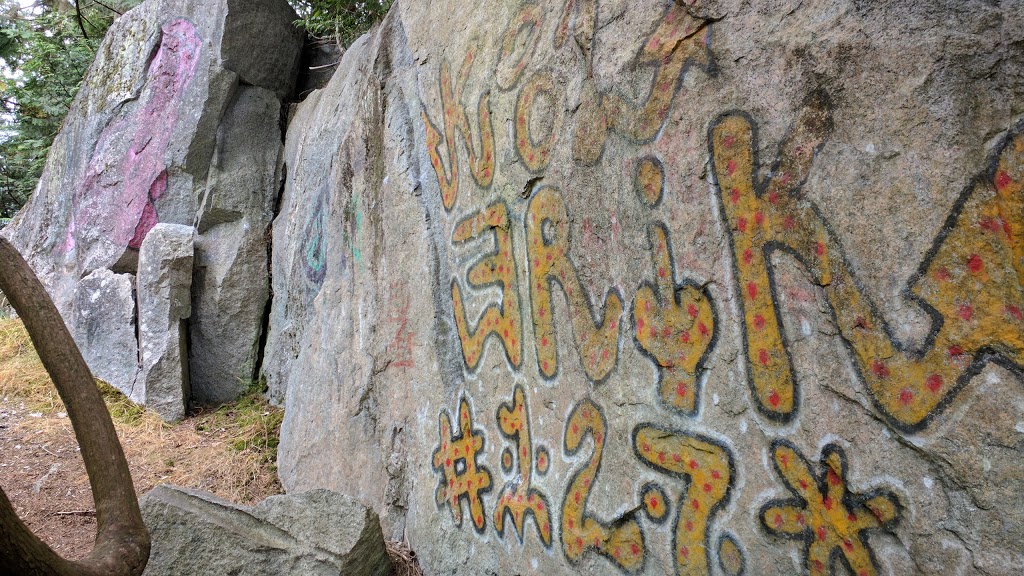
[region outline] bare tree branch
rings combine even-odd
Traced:
[[[124,13],[100,0],[93,0],[95,4],[97,4],[118,15],[119,16]]]
[[[82,14],[79,1],[75,1],[74,6],[76,14],[76,19],[81,32],[82,32],[84,38],[88,39],[88,35],[84,26],[83,19],[83,14]]]
[[[6,495],[0,489],[0,575],[32,574],[62,576],[139,576],[149,559],[150,538],[142,519],[127,463],[105,404],[100,396],[93,377],[56,308],[27,263],[7,239],[0,237],[0,288],[20,315],[43,363],[55,384],[64,403],[77,437],[94,496],[97,520],[97,540],[88,559],[76,562],[64,560],[30,531],[18,517]]]

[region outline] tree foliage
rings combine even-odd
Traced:
[[[376,22],[383,19],[394,0],[290,0],[300,16],[299,24],[312,34],[318,36],[334,36],[342,46],[348,46]]]
[[[80,1],[77,7],[66,0],[39,0],[32,4],[15,0],[0,0],[0,93],[2,97],[0,112],[0,218],[11,217],[30,196],[42,171],[48,150],[63,121],[106,30],[119,12],[139,2],[110,0],[95,2]]]

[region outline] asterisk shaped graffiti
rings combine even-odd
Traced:
[[[889,491],[878,490],[865,494],[855,494],[848,490],[846,481],[847,471],[845,454],[837,444],[827,444],[822,451],[821,460],[822,475],[815,475],[810,464],[791,443],[781,440],[773,442],[773,457],[775,469],[796,498],[772,500],[762,507],[759,514],[762,524],[770,533],[788,538],[803,540],[805,544],[804,554],[808,572],[813,576],[830,574],[835,560],[843,561],[851,573],[857,576],[873,576],[877,574],[877,562],[867,540],[867,531],[877,529],[889,529],[900,519],[902,507],[898,499]]]

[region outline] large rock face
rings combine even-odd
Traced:
[[[453,1],[399,2],[381,27],[348,50],[331,82],[297,107],[287,133],[285,190],[274,226],[273,305],[264,371],[286,410],[279,464],[288,490],[328,487],[351,493],[379,510],[387,535],[408,537],[429,573],[930,574],[1016,574],[1024,558],[1024,317],[1024,126],[1024,10],[1019,3],[907,2],[635,2],[624,0]]]
[[[847,574],[1018,574],[1024,553],[1024,4],[956,1],[896,2],[689,0],[445,0],[397,2],[382,25],[347,49],[330,81],[292,108],[283,147],[274,110],[296,77],[283,2],[153,0],[119,23],[92,72],[33,201],[8,232],[37,266],[94,363],[122,341],[127,358],[109,377],[132,383],[139,349],[130,337],[135,250],[156,221],[197,228],[190,327],[193,382],[204,400],[226,399],[261,363],[272,397],[286,406],[279,462],[281,480],[291,492],[324,487],[350,494],[377,511],[387,536],[409,540],[428,573]],[[273,216],[271,286],[267,289],[266,226]],[[258,335],[268,293],[272,293],[265,349]]]
[[[81,279],[101,270],[134,275],[138,265],[138,252],[147,234],[159,222],[198,227],[198,265],[205,273],[196,284],[196,307],[202,316],[193,318],[195,394],[206,401],[231,398],[251,380],[268,294],[268,261],[264,238],[279,187],[276,168],[280,145],[281,100],[292,93],[303,36],[292,24],[296,16],[285,0],[149,0],[119,19],[111,29],[51,151],[44,173],[32,200],[4,232],[28,258],[76,335],[86,332],[73,314]],[[98,375],[117,373],[111,382],[129,394],[135,374],[122,376],[117,357],[129,357],[137,365],[138,351],[125,347],[90,355],[90,366]],[[244,301],[210,312],[240,281],[243,276],[248,294]],[[216,352],[210,352],[209,340],[227,333]]]

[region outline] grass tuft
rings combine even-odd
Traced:
[[[122,392],[111,385],[101,380],[97,380],[97,384],[102,397],[107,405],[108,409],[115,424],[128,425],[126,426],[141,425],[148,415],[145,409],[129,400]],[[150,414],[148,416],[152,417],[154,415]]]
[[[276,468],[277,451],[279,443],[279,432],[284,416],[283,410],[270,405],[263,396],[266,389],[265,381],[260,380],[249,385],[244,393],[234,402],[218,407],[203,420],[203,428],[224,430],[231,438],[229,445],[235,452],[251,454],[261,463]]]

